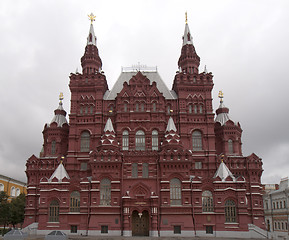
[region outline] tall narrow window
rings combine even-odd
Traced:
[[[138,178],[138,163],[132,163],[132,178]]]
[[[54,139],[51,143],[51,154],[55,154],[56,152],[56,142]]]
[[[80,109],[80,113],[82,116],[83,112],[83,107],[81,105]]]
[[[136,150],[141,151],[145,151],[145,133],[141,130],[140,130],[136,132],[135,141],[135,146]]]
[[[90,106],[90,114],[93,114],[93,106]]]
[[[139,110],[139,104],[137,102],[135,105],[135,111],[138,112]]]
[[[85,115],[89,114],[88,113],[88,106],[86,106],[85,109]]]
[[[171,106],[169,104],[167,107],[167,113],[170,114],[171,112]]]
[[[124,112],[127,112],[127,103],[124,103]]]
[[[85,131],[81,133],[81,142],[80,151],[83,152],[89,152],[90,148],[90,135],[88,131]]]
[[[234,152],[233,143],[232,139],[229,139],[228,142],[228,150],[229,154],[233,154]]]
[[[196,103],[194,106],[194,113],[196,114],[198,111]]]
[[[144,178],[148,178],[149,174],[148,173],[148,163],[143,163],[142,166],[142,177]]]
[[[144,103],[141,103],[141,112],[144,112]]]
[[[73,191],[70,196],[70,212],[79,212],[80,210],[80,193],[77,191]]]
[[[192,104],[189,104],[188,108],[189,106],[189,113],[192,113]]]
[[[200,131],[196,130],[195,130],[192,135],[192,141],[193,151],[198,151],[202,150],[202,133]]]
[[[157,103],[153,102],[153,112],[156,112],[156,104]]]
[[[227,200],[225,203],[225,221],[228,222],[236,222],[237,218],[236,220],[236,206],[234,201],[232,200]]]
[[[122,150],[126,150],[125,151],[129,150],[129,132],[126,130],[124,130],[122,136]]]
[[[56,200],[52,200],[49,207],[49,222],[59,222],[59,202]]]
[[[174,178],[170,180],[170,199],[171,205],[181,205],[181,182],[178,178]]]
[[[158,132],[157,130],[153,130],[152,133],[152,149],[153,151],[157,151],[158,149]]]
[[[203,113],[203,105],[201,103],[199,106],[199,113]]]
[[[212,212],[214,211],[213,204],[213,197],[211,192],[209,191],[204,191],[202,194],[202,206],[203,212]]]
[[[1,182],[0,184],[0,192],[3,191],[4,191],[4,186]]]
[[[100,205],[110,205],[111,199],[111,183],[109,179],[105,178],[101,180],[100,185]]]
[[[13,198],[14,197],[16,196],[16,192],[15,187],[12,187],[11,190],[10,194]]]
[[[16,190],[16,196],[17,198],[20,194],[20,189],[18,187]]]

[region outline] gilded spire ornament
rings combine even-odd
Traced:
[[[92,25],[93,21],[95,21],[96,15],[95,17],[93,13],[92,12],[89,16],[88,14],[89,20],[90,20]]]
[[[222,91],[219,91],[218,97],[220,98],[220,103],[223,103],[223,99],[224,95]]]
[[[187,18],[187,12],[185,12],[185,23],[187,24],[188,23]]]
[[[60,92],[59,97],[60,103],[62,103],[62,100],[65,98],[63,96],[63,92]]]

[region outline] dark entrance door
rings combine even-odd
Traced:
[[[148,211],[144,211],[141,213],[140,213],[137,211],[133,211],[132,216],[132,236],[149,236],[149,216]]]

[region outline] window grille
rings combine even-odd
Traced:
[[[101,180],[100,185],[100,205],[110,205],[111,199],[111,183],[109,179],[105,178]]]
[[[148,163],[143,163],[142,166],[142,177],[144,178],[148,178],[149,176],[149,174]]]
[[[138,163],[132,163],[132,178],[137,178],[138,176]]]
[[[52,200],[54,201],[51,201],[49,208],[49,222],[59,222],[59,202],[56,200]]]
[[[153,151],[157,151],[158,149],[158,132],[157,130],[153,130],[152,133],[152,149]]]
[[[225,221],[228,222],[236,222],[237,218],[236,220],[236,206],[234,201],[232,200],[227,200],[225,203]]]
[[[228,150],[229,154],[233,154],[234,152],[233,144],[233,140],[231,139],[229,139],[228,142]]]
[[[129,150],[129,134],[127,130],[124,130],[122,136],[122,150]]]
[[[193,132],[192,137],[192,141],[193,151],[198,151],[202,150],[202,133],[199,131],[197,130]]]
[[[89,152],[90,148],[90,135],[88,131],[84,131],[83,133],[82,131],[81,138],[81,152]]]
[[[181,181],[179,179],[175,178],[173,178],[172,180],[171,178],[170,185],[170,199],[171,205],[181,205]]]
[[[80,212],[80,193],[77,191],[73,191],[70,196],[70,212]]]
[[[213,198],[212,193],[209,191],[204,191],[202,194],[202,206],[203,212],[212,212],[214,211]]]
[[[56,152],[56,142],[54,139],[51,143],[51,154],[55,154]]]
[[[141,130],[140,130],[136,132],[135,141],[135,149],[138,151],[145,151],[145,133]]]

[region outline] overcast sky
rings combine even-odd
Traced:
[[[288,99],[289,81],[288,77],[289,37],[289,1],[274,0],[270,1],[262,0],[207,1],[179,0],[110,1],[36,0],[0,0],[0,67],[1,71],[0,104],[1,111],[0,138],[0,173],[26,182],[25,167],[26,160],[33,154],[39,155],[43,142],[42,131],[45,123],[50,122],[58,105],[59,91],[64,93],[64,107],[68,113],[70,108],[69,74],[80,68],[80,59],[83,55],[90,24],[87,15],[93,12],[96,17],[94,24],[98,48],[110,89],[121,72],[121,66],[129,66],[139,63],[158,67],[159,73],[170,89],[177,69],[177,62],[180,55],[185,22],[185,12],[188,11],[188,22],[196,50],[201,59],[200,70],[204,70],[204,64],[214,76],[214,88],[213,92],[214,110],[219,106],[218,91],[224,90],[224,103],[230,110],[230,116],[235,121],[239,121],[243,130],[243,155],[249,155],[253,152],[263,159],[263,183],[278,183],[281,178],[289,175],[289,118]]]

